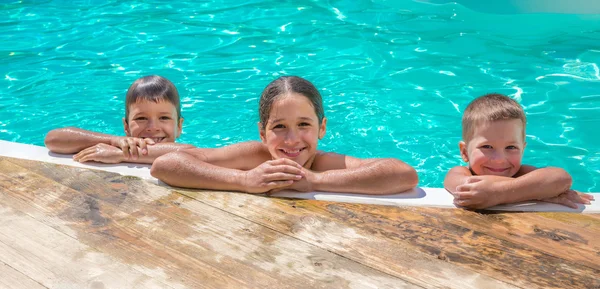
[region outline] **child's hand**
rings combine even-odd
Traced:
[[[301,168],[303,175],[301,179],[299,180],[294,180],[293,184],[286,188],[284,189],[290,189],[302,192],[308,192],[313,191],[313,183],[316,176],[315,173],[307,169],[303,168]]]
[[[73,156],[74,160],[82,163],[84,162],[93,161],[105,163],[119,163],[125,160],[122,151],[117,147],[101,143],[85,149]]]
[[[456,191],[453,193],[454,197],[454,205],[475,209],[484,209],[501,203],[500,195],[500,191],[496,189],[496,185],[499,181],[494,181],[493,178],[488,178],[485,176],[471,176],[466,179],[465,183],[456,187]]]
[[[578,192],[574,190],[569,190],[557,196],[550,198],[545,199],[541,199],[541,201],[559,204],[575,209],[579,208],[578,207],[577,203],[585,204],[589,205],[594,199],[593,195]]]
[[[151,139],[147,138],[127,137],[120,137],[115,140],[117,141],[112,142],[112,145],[121,149],[122,153],[126,160],[138,160],[140,153],[143,155],[148,155],[147,145],[153,145],[156,143]]]
[[[288,189],[297,191],[302,192],[309,192],[313,191],[313,183],[316,177],[316,173],[302,167],[301,168],[302,174],[302,178],[299,180],[294,180],[292,184],[288,186],[283,187],[274,189],[269,191],[268,194],[274,194],[280,191]]]
[[[301,166],[292,160],[283,158],[276,160],[268,161],[253,169],[246,172],[243,184],[246,189],[246,192],[253,193],[264,193],[272,190],[289,186],[293,184],[293,182],[301,179],[303,175],[302,174]]]

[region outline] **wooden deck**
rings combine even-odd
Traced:
[[[600,215],[560,213],[481,213],[455,209],[379,206],[282,199],[238,193],[184,190],[158,186],[134,177],[125,177],[112,173],[11,158],[0,157],[0,288],[354,288],[425,288],[438,287],[463,288],[600,288]]]

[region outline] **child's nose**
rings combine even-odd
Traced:
[[[147,131],[155,131],[159,129],[158,125],[157,127],[157,122],[153,120],[149,120],[146,128]]]
[[[296,130],[292,129],[289,129],[286,135],[285,142],[287,144],[294,144],[298,142],[298,133]]]
[[[492,155],[492,161],[503,161],[505,157],[503,151],[494,151],[494,153]]]

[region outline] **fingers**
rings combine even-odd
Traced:
[[[583,199],[590,201],[591,201],[595,200],[594,196],[590,194],[588,194],[577,192],[578,196]]]
[[[291,180],[286,180],[284,181],[275,181],[267,183],[266,186],[271,190],[279,188],[282,188],[291,185],[295,181]]]
[[[279,158],[281,159],[278,159],[266,162],[272,165],[289,165],[294,166],[300,168],[302,168],[302,166],[292,160],[284,158]]]
[[[587,204],[591,204],[590,200],[587,198],[578,193],[576,193],[571,195],[572,194],[567,195],[567,198],[571,201],[576,203]]]
[[[262,188],[260,193],[268,192],[269,193],[273,193],[273,191],[280,191],[280,190],[293,184],[293,180],[286,180],[284,181],[274,181],[263,184]]]
[[[150,140],[148,139],[136,139],[138,150],[142,155],[147,155],[147,140]]]
[[[472,205],[472,201],[467,199],[459,199],[455,198],[453,203],[457,206],[462,207],[467,207],[471,205]]]
[[[134,138],[128,138],[127,141],[129,148],[129,155],[130,155],[132,159],[136,160],[139,158],[138,143],[136,139]]]
[[[572,201],[567,198],[559,197],[557,203],[571,208],[575,209],[579,208],[577,207],[579,206]]]
[[[286,164],[287,165],[282,165],[272,166],[270,167],[265,169],[266,174],[267,173],[276,173],[280,172],[285,173],[299,175],[304,175],[303,170],[295,166],[288,165]]]
[[[568,191],[558,196],[560,197],[564,196],[564,197],[572,202],[576,203],[587,204],[589,205],[593,199],[593,196],[589,196],[589,195],[572,190],[568,190]]]
[[[81,162],[85,162],[90,160],[90,155],[93,155],[96,151],[96,147],[89,147],[85,149],[73,156],[74,161]]]
[[[93,161],[96,161],[96,152],[94,151],[88,151],[81,155],[77,160],[77,161],[81,163]]]
[[[470,178],[469,176],[465,182],[465,184],[470,184],[478,182],[482,180],[479,176],[471,176]]]
[[[265,175],[263,180],[266,182],[277,181],[283,181],[292,180],[292,181],[296,180],[296,181],[301,179],[302,175],[297,174],[279,173],[275,173],[271,174]]]
[[[464,185],[460,185],[456,187],[456,192],[467,192],[471,190],[472,185],[468,184],[462,184]]]
[[[129,160],[131,156],[130,157],[129,146],[128,138],[126,138],[119,141],[119,147],[121,148],[123,155],[124,159]]]
[[[560,195],[552,198],[541,200],[547,202],[554,203],[566,206],[571,208],[576,209],[578,208],[577,204],[576,204],[568,198],[566,194],[564,194],[564,193]]]

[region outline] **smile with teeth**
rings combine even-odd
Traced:
[[[509,169],[507,168],[498,168],[484,167],[490,171],[495,172],[503,172]]]
[[[302,151],[306,148],[303,148],[299,149],[278,149],[282,152],[287,156],[290,157],[295,157],[299,155],[301,151]]]
[[[144,137],[150,139],[151,139],[156,143],[158,143],[164,140],[167,137]]]

